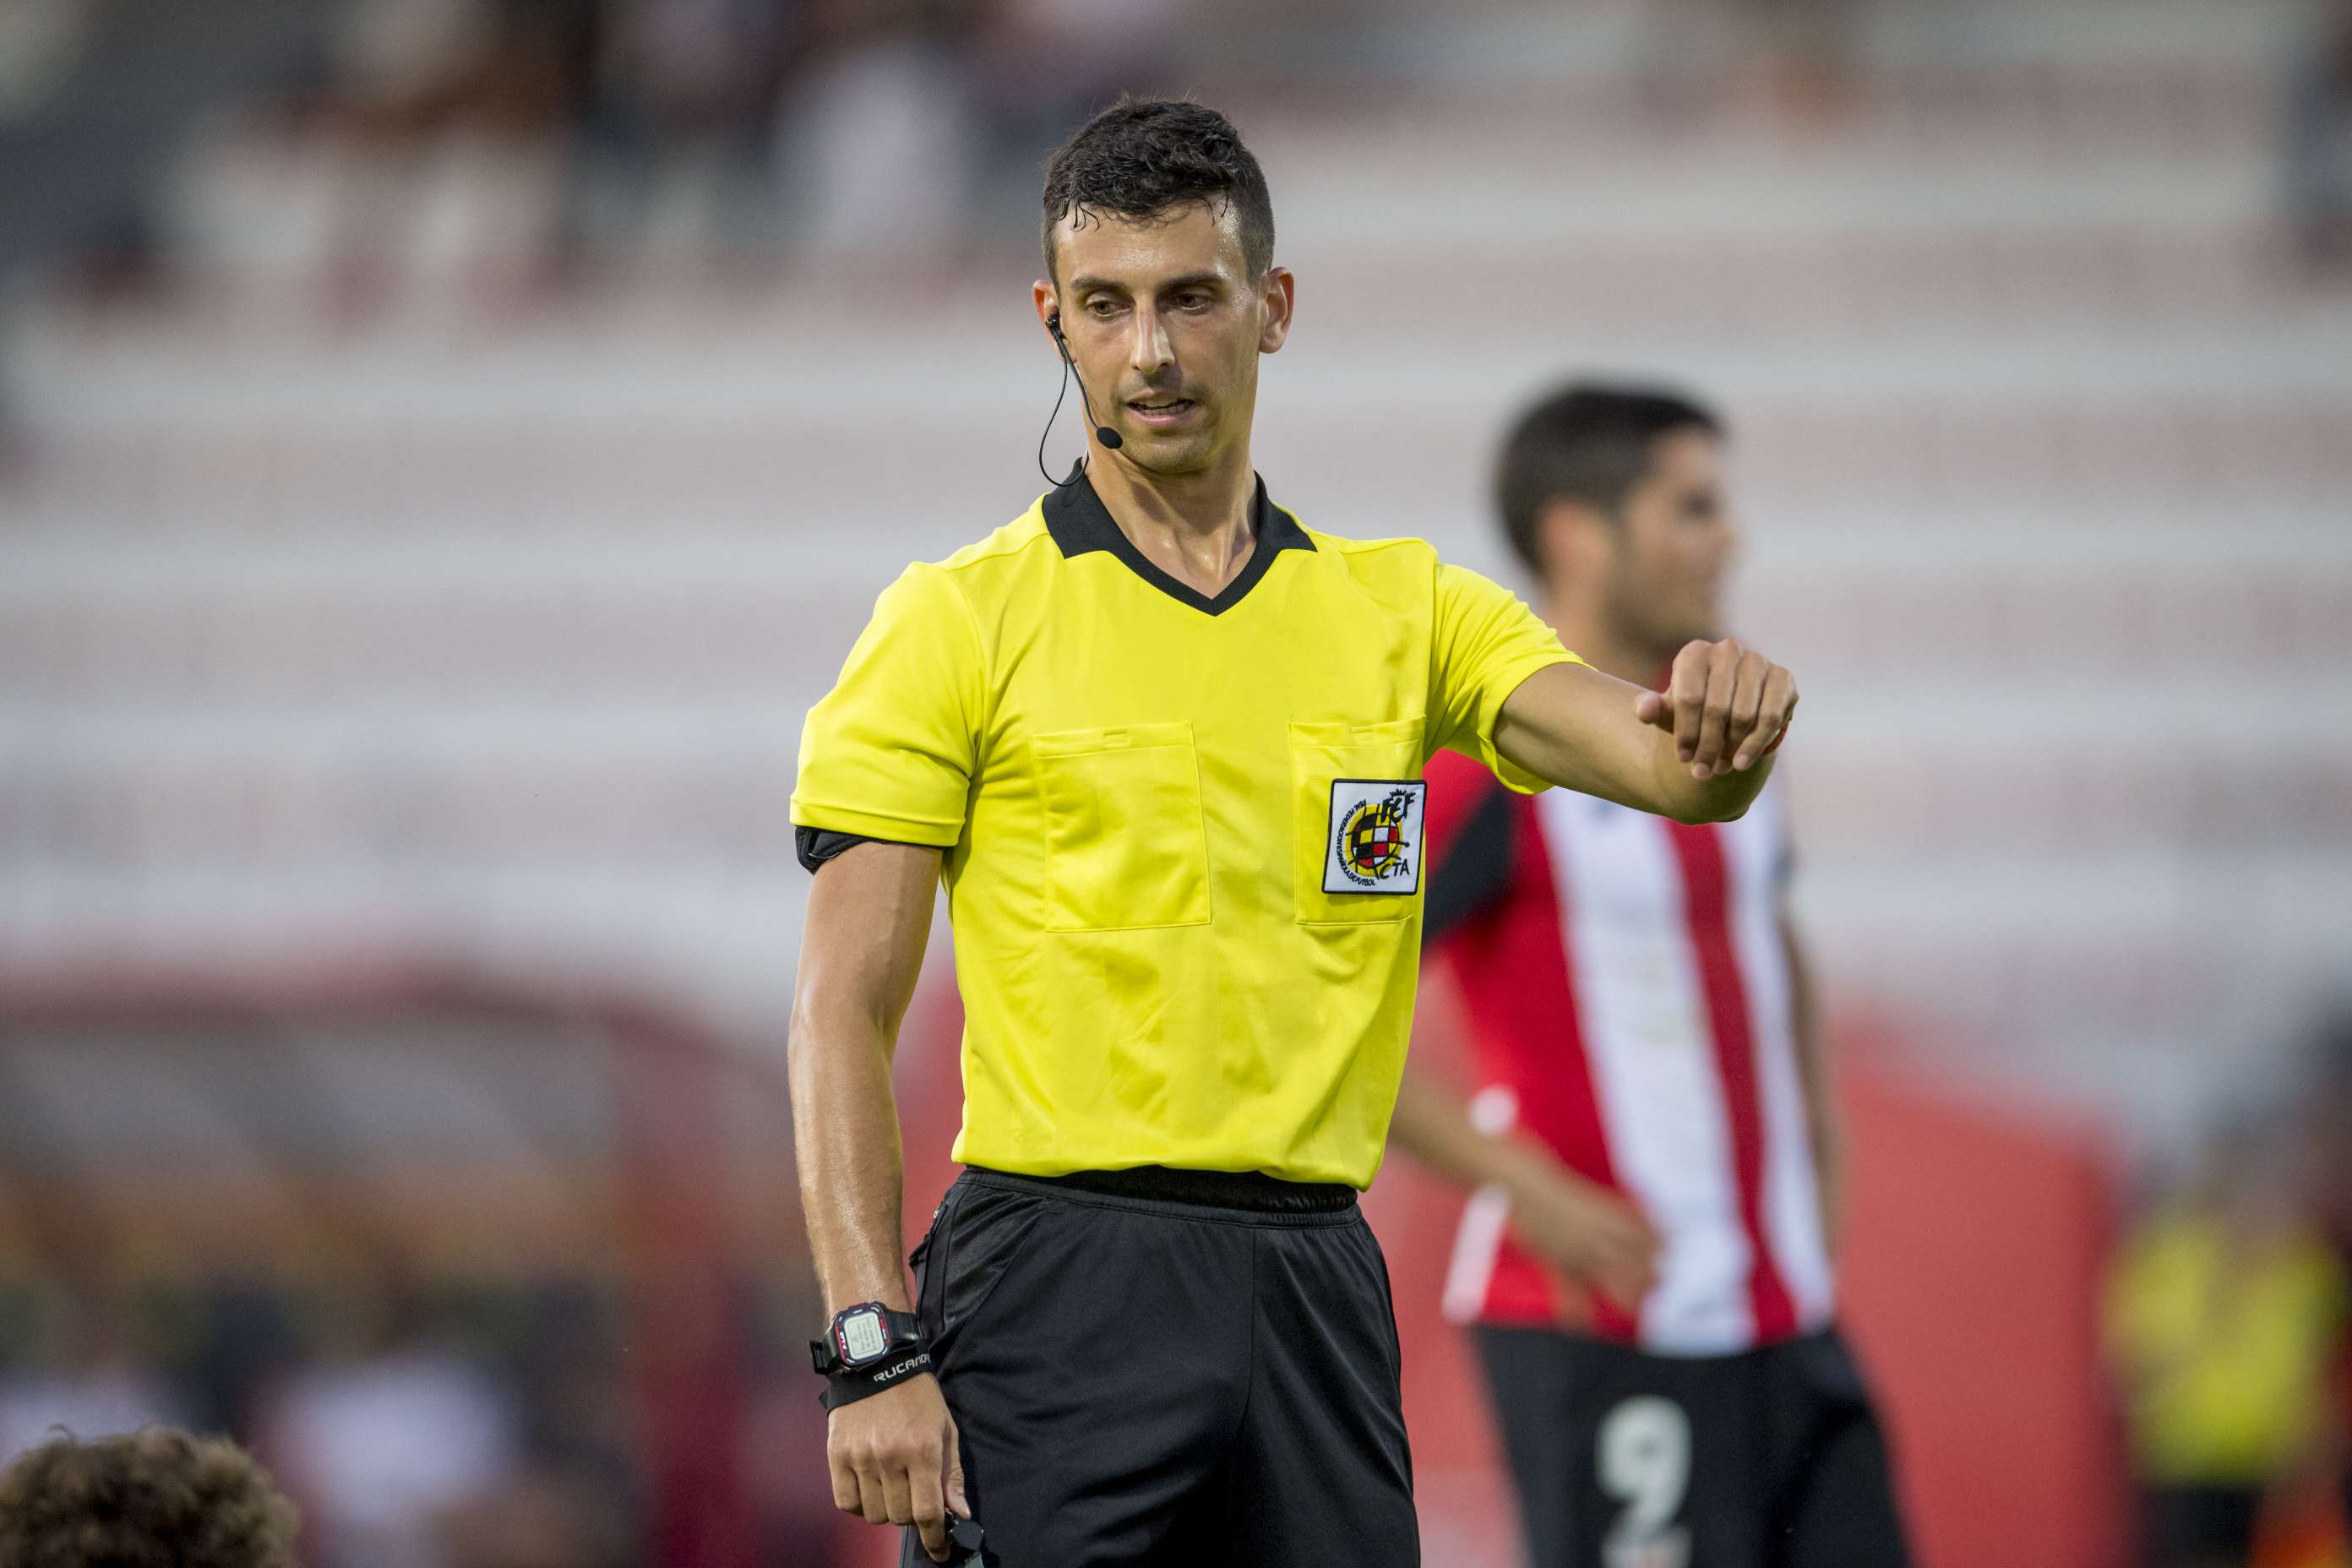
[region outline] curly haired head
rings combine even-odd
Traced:
[[[1124,98],[1084,124],[1048,161],[1043,196],[1043,244],[1049,275],[1055,270],[1055,229],[1070,213],[1113,214],[1130,219],[1147,218],[1181,205],[1199,203],[1216,216],[1228,206],[1234,212],[1244,260],[1253,280],[1264,277],[1273,259],[1275,227],[1268,185],[1259,164],[1225,116],[1195,101]]]
[[[255,1459],[226,1438],[200,1438],[167,1428],[147,1427],[135,1434],[86,1442],[61,1436],[23,1453],[0,1476],[0,1568],[296,1568],[297,1511]]]

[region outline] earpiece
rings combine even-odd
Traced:
[[[1060,322],[1059,310],[1048,313],[1045,322],[1066,365],[1065,394],[1069,381],[1076,381],[1087,419],[1097,442],[1108,450],[1117,450],[1124,444],[1118,433],[1106,426],[1096,423],[1083,380],[1078,374]],[[1043,452],[1045,440],[1059,412],[1063,396],[1057,395],[1056,405],[1040,441],[1039,467],[1049,481],[1060,486],[1075,483],[1081,470],[1075,466],[1069,478],[1055,481],[1044,467]]]

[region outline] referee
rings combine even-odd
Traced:
[[[1205,1561],[1228,1568],[1395,1568],[1420,1561],[1384,1261],[1355,1204],[1377,1170],[1402,1066],[1416,984],[1427,761],[1441,748],[1470,754],[1522,792],[1557,784],[1693,823],[1738,817],[1759,791],[1796,697],[1789,672],[1729,640],[1683,647],[1664,694],[1587,668],[1522,602],[1412,539],[1358,541],[1311,530],[1271,499],[1250,459],[1259,359],[1285,343],[1296,280],[1275,264],[1266,180],[1226,119],[1197,103],[1127,100],[1091,120],[1048,163],[1036,313],[1088,408],[1088,460],[1014,521],[941,563],[911,565],[883,595],[833,690],[808,715],[792,809],[801,858],[814,872],[791,1032],[791,1075],[802,1192],[831,1322],[818,1342],[835,1502],[874,1521],[910,1525],[903,1560],[963,1560],[981,1530],[986,1563],[1036,1568]],[[943,880],[966,1018],[959,1175],[914,1254],[915,1294],[901,1265],[901,1165],[889,1063]]]

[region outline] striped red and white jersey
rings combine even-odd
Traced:
[[[1793,1032],[1790,965],[1780,918],[1790,853],[1776,783],[1735,823],[1691,826],[1565,790],[1517,795],[1475,762],[1444,752],[1429,767],[1428,834],[1433,855],[1424,930],[1432,958],[1451,966],[1467,1008],[1479,1084],[1470,1111],[1483,1131],[1538,1138],[1589,1179],[1630,1196],[1661,1234],[1657,1282],[1636,1313],[1579,1291],[1516,1243],[1501,1189],[1480,1190],[1467,1202],[1448,1277],[1445,1308],[1455,1321],[1562,1327],[1668,1355],[1727,1354],[1817,1330],[1831,1319],[1832,1288]]]

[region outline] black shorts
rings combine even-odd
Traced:
[[[1664,1357],[1541,1329],[1480,1328],[1477,1339],[1520,1499],[1531,1568],[1902,1568],[1910,1562],[1892,1489],[1885,1443],[1858,1370],[1837,1335],[1828,1331],[1742,1353],[1707,1358]]]
[[[2143,1502],[2147,1563],[2154,1568],[2196,1568],[2202,1563],[2247,1562],[2252,1554],[2265,1490],[2258,1486],[2157,1485],[2145,1489]]]
[[[918,1309],[961,1439],[967,1496],[986,1535],[989,1568],[1094,1568],[1210,1563],[1221,1568],[1403,1568],[1420,1562],[1392,1309],[1384,1259],[1349,1191],[1194,1172],[1120,1173],[1044,1181],[971,1169],[955,1181],[916,1255]],[[908,1568],[931,1562],[909,1530],[901,1551]],[[1142,1190],[1213,1201],[1130,1195]]]

